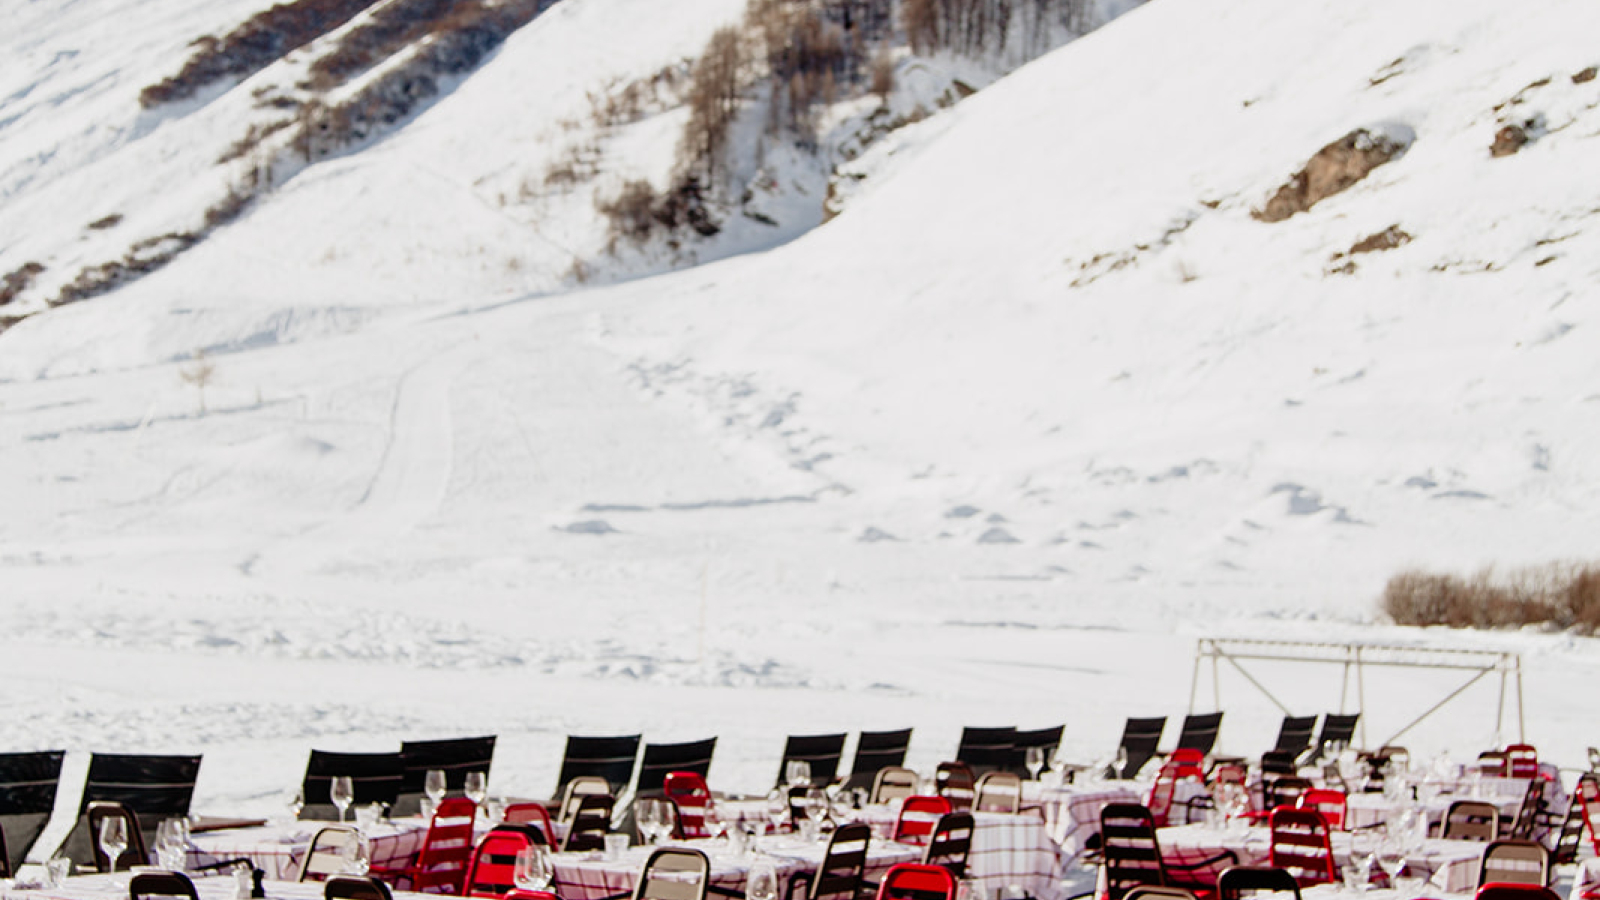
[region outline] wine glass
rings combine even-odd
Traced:
[[[808,760],[792,759],[785,762],[786,784],[791,787],[809,787],[811,783],[811,773]]]
[[[487,796],[486,774],[482,772],[468,772],[465,777],[464,792],[466,797],[479,807],[483,804]]]
[[[1125,770],[1129,760],[1126,746],[1119,746],[1116,753],[1113,763],[1118,779],[1122,780],[1126,778]]]
[[[708,802],[703,809],[702,823],[708,837],[715,839],[723,837],[728,831],[729,825],[715,805]]]
[[[1392,839],[1386,839],[1380,846],[1377,858],[1378,863],[1388,877],[1388,883],[1391,888],[1395,888],[1397,879],[1406,866],[1406,855],[1399,840]]]
[[[118,859],[128,846],[129,838],[125,819],[119,816],[109,816],[101,820],[98,838],[101,848],[108,859],[108,874],[115,876]]]
[[[291,825],[296,821],[298,821],[305,804],[303,788],[296,788],[291,795],[285,805],[289,815],[289,820]]]
[[[544,846],[536,844],[529,844],[518,851],[514,862],[513,879],[517,887],[526,890],[547,890],[553,878],[552,864]]]
[[[335,776],[332,780],[330,786],[330,800],[339,812],[339,820],[342,825],[345,821],[346,813],[354,799],[353,782],[351,776]]]
[[[638,801],[636,812],[636,827],[642,841],[651,845],[655,845],[662,819],[663,812],[660,805],[660,801],[654,798],[643,798]]]
[[[830,808],[828,797],[823,790],[816,788],[808,788],[805,793],[802,802],[802,808],[809,824],[809,832],[813,837],[819,833],[823,821],[827,818]]]
[[[1038,781],[1045,764],[1045,753],[1043,747],[1027,747],[1025,753],[1025,766],[1029,773],[1031,780]]]
[[[775,867],[771,861],[763,859],[753,864],[747,876],[745,900],[776,900],[778,893],[778,877]]]
[[[447,785],[445,773],[441,770],[427,770],[425,777],[424,792],[436,808],[447,792]]]
[[[781,789],[775,789],[767,795],[767,815],[772,824],[772,829],[775,834],[780,831],[784,823],[788,821],[792,815],[788,793]]]
[[[369,871],[371,862],[371,850],[368,838],[364,835],[358,834],[354,839],[347,842],[342,849],[342,873],[351,875],[364,876]]]

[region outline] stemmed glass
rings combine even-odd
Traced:
[[[661,800],[654,798],[645,798],[638,801],[636,816],[636,824],[641,840],[651,845],[655,845],[660,834],[664,821],[664,811]]]
[[[747,877],[746,888],[746,900],[776,900],[778,892],[778,877],[774,864],[768,860],[760,860],[752,865]]]
[[[830,808],[828,797],[823,789],[815,788],[810,788],[805,791],[802,803],[802,808],[809,823],[810,836],[814,837],[819,834],[822,822],[827,818]]]
[[[1117,779],[1122,780],[1126,779],[1125,770],[1129,760],[1126,746],[1119,746],[1113,761],[1113,765],[1117,773]]]
[[[553,878],[552,866],[544,845],[530,844],[518,851],[514,862],[513,879],[517,887],[526,890],[547,890]]]
[[[447,793],[447,783],[444,771],[435,769],[427,771],[425,776],[424,793],[432,803],[435,809]]]
[[[781,789],[775,789],[767,795],[767,815],[772,824],[772,829],[775,834],[780,831],[784,823],[790,819],[791,811],[788,793]]]
[[[729,825],[714,804],[709,802],[703,807],[702,823],[708,836],[714,839],[723,837],[728,831]]]
[[[1038,781],[1045,765],[1045,753],[1043,747],[1027,747],[1025,753],[1025,766],[1029,773],[1031,780]]]
[[[353,782],[351,776],[335,776],[332,780],[330,786],[330,800],[339,812],[339,820],[342,825],[345,821],[346,813],[354,799]]]
[[[118,859],[128,846],[129,838],[125,820],[119,816],[110,816],[101,820],[98,838],[102,850],[108,859],[108,874],[115,876]]]
[[[1398,835],[1385,837],[1380,844],[1377,856],[1377,862],[1387,875],[1390,888],[1396,888],[1396,880],[1406,865],[1406,856],[1402,837]]]
[[[464,790],[465,796],[477,806],[481,807],[487,797],[486,775],[482,772],[468,772],[465,777]]]
[[[809,787],[811,783],[811,775],[809,762],[805,760],[793,759],[785,761],[785,781],[789,787]]]
[[[291,825],[298,820],[301,813],[304,807],[304,792],[302,788],[296,788],[286,805],[289,815]]]
[[[363,876],[370,870],[371,850],[369,840],[364,834],[358,834],[354,839],[347,842],[344,846],[342,852],[343,861],[342,868],[343,874]]]

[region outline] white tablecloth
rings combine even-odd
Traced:
[[[1242,840],[1228,832],[1197,825],[1160,829],[1158,835],[1163,859],[1169,864],[1192,864],[1216,855],[1225,849],[1233,851],[1238,858],[1238,865],[1259,866],[1269,865],[1270,837],[1268,829],[1261,827],[1250,828]],[[1427,841],[1422,851],[1407,858],[1407,870],[1411,876],[1426,878],[1435,889],[1448,892],[1463,892],[1475,889],[1484,843],[1432,839]],[[1349,857],[1351,834],[1336,830],[1330,837],[1336,866],[1342,865]],[[1231,862],[1223,862],[1196,873],[1199,880],[1214,881],[1217,874]]]
[[[796,836],[784,835],[763,839],[759,854],[731,854],[725,840],[702,840],[674,842],[664,845],[690,847],[707,853],[711,864],[712,898],[730,893],[742,895],[750,868],[757,859],[764,857],[773,862],[780,878],[779,898],[786,897],[789,881],[800,872],[813,872],[820,866],[826,850],[826,841],[807,842]],[[633,846],[616,859],[607,859],[602,852],[557,853],[553,856],[556,891],[563,900],[599,900],[631,894],[643,865],[653,848],[646,846]],[[919,860],[923,851],[918,847],[874,839],[868,849],[868,858],[864,879],[877,883],[891,865]]]
[[[973,838],[967,868],[968,879],[975,894],[984,897],[993,897],[1003,888],[1019,888],[1038,900],[1059,900],[1065,895],[1061,880],[1073,858],[1047,833],[1044,819],[1038,812],[1015,815],[996,813],[975,813]],[[871,807],[858,811],[859,819],[874,826],[875,832],[883,835],[893,824],[897,815],[890,807]]]
[[[68,878],[60,888],[44,888],[14,887],[7,895],[15,900],[127,900],[130,874],[120,872],[115,875],[91,875]],[[325,885],[319,882],[300,882],[267,880],[262,883],[268,900],[323,900]],[[191,876],[201,900],[234,900],[235,879],[230,875],[207,877]],[[417,893],[405,891],[392,891],[395,900],[439,900],[439,895]]]
[[[246,858],[265,872],[268,880],[295,880],[312,838],[320,827],[334,823],[300,821],[295,823],[208,832],[192,835],[186,866],[191,869],[231,859]],[[371,863],[374,867],[405,868],[420,851],[427,828],[427,821],[417,817],[375,823],[365,829],[371,848]]]

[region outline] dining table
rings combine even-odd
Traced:
[[[271,822],[263,825],[192,833],[186,853],[186,869],[193,871],[230,860],[247,859],[270,880],[295,880],[317,830],[340,823],[306,820],[289,822]],[[418,856],[430,822],[419,815],[359,824],[359,828],[368,840],[370,864],[375,868],[406,868]]]
[[[131,872],[119,872],[115,874],[96,874],[68,877],[58,887],[36,882],[16,880],[6,894],[10,900],[128,900]],[[324,900],[325,884],[317,882],[269,879],[263,879],[262,885],[266,900]],[[238,900],[238,883],[230,872],[203,876],[196,874],[189,875],[200,900]],[[438,900],[438,895],[394,890],[394,900]]]
[[[1569,900],[1594,900],[1600,896],[1600,857],[1591,856],[1579,863],[1574,874],[1570,893]]]

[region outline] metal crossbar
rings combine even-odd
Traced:
[[[1508,651],[1476,650],[1395,645],[1224,638],[1200,638],[1197,643],[1188,712],[1193,713],[1200,684],[1203,660],[1210,659],[1215,709],[1221,709],[1219,672],[1222,662],[1226,662],[1286,715],[1294,713],[1242,665],[1241,661],[1276,661],[1341,665],[1343,669],[1339,712],[1347,712],[1351,675],[1355,677],[1357,711],[1364,708],[1365,669],[1372,666],[1450,670],[1472,673],[1467,680],[1382,742],[1385,746],[1393,742],[1487,676],[1499,675],[1496,731],[1504,726],[1508,683],[1514,682],[1518,739],[1524,739],[1524,715],[1520,654]],[[1367,745],[1367,717],[1360,718],[1361,742]]]

